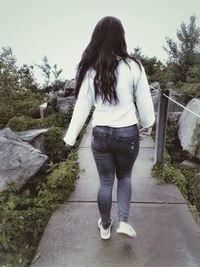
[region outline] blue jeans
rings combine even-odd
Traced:
[[[117,177],[117,191],[118,213],[118,220],[126,222],[128,221],[130,204],[132,190],[131,185],[131,176],[133,165],[137,157],[139,150],[139,131],[136,124],[131,126],[115,128],[117,127],[101,126],[97,126],[93,127],[91,148],[96,164],[99,176],[100,184],[98,192],[97,201],[103,227],[107,228],[112,220],[110,218],[112,202],[112,192],[115,176]]]

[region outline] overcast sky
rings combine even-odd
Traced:
[[[63,68],[63,72],[62,77],[66,79],[74,78],[76,66],[79,62],[83,51],[86,47],[90,40],[92,32],[97,22],[104,16],[114,16],[120,19],[124,27],[126,35],[126,39],[129,52],[133,51],[135,47],[140,46],[144,54],[150,57],[154,56],[163,61],[167,59],[167,55],[162,46],[166,44],[165,37],[167,36],[176,38],[176,30],[180,28],[181,22],[189,23],[189,17],[193,14],[197,16],[197,24],[200,25],[200,0],[192,0],[188,1],[178,0],[114,0],[36,0],[0,0],[0,23],[1,27],[0,38],[0,48],[3,46],[11,46],[19,64],[37,64],[41,63],[43,56],[46,54],[51,65],[56,63],[59,68]]]

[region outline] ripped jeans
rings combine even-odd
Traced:
[[[99,176],[100,184],[97,199],[102,225],[106,228],[110,224],[111,218],[110,220],[112,201],[112,192],[115,176],[116,174],[117,182],[117,191],[118,213],[118,220],[126,222],[128,221],[130,204],[132,190],[131,183],[131,176],[133,165],[137,157],[139,150],[139,131],[136,124],[131,126],[115,128],[117,127],[101,126],[94,126],[92,132],[92,141],[91,145],[92,151],[96,164]]]

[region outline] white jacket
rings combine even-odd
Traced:
[[[89,70],[84,77],[74,109],[71,121],[67,132],[64,138],[65,142],[70,145],[74,145],[76,139],[84,124],[92,106],[94,105],[95,109],[92,120],[92,126],[101,125],[115,127],[123,127],[132,125],[138,123],[138,120],[136,114],[136,110],[133,99],[134,95],[140,118],[143,127],[148,127],[152,126],[155,120],[154,108],[146,75],[143,65],[141,71],[137,63],[131,59],[126,59],[130,66],[130,69],[128,66],[123,60],[119,61],[116,71],[117,71],[117,83],[116,90],[119,102],[116,106],[108,103],[102,103],[102,101],[99,97],[95,102],[94,93],[94,87],[93,82],[95,74],[95,70]]]

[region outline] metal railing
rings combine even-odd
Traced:
[[[150,86],[150,88],[158,92],[158,103],[159,103],[158,107],[156,124],[156,128],[155,147],[155,152],[154,163],[162,163],[164,160],[164,155],[166,136],[167,123],[168,111],[168,100],[169,100],[191,113],[199,118],[200,118],[200,115],[181,104],[170,97],[169,96],[169,90],[167,89],[162,89],[164,90],[154,88],[153,86]]]

